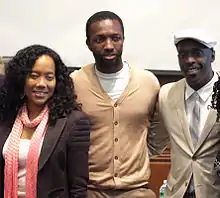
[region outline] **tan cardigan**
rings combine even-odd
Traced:
[[[150,168],[147,142],[148,128],[150,124],[150,119],[154,112],[158,93],[160,87],[157,79],[151,72],[142,70],[130,66],[130,79],[126,88],[120,97],[116,102],[110,98],[110,97],[102,88],[94,70],[93,64],[90,64],[71,74],[75,87],[76,92],[78,96],[78,100],[82,105],[83,110],[90,118],[92,124],[91,139],[91,143],[89,156],[90,186],[92,188],[107,189],[129,189],[141,186],[147,184],[150,176]],[[163,144],[160,145],[164,148]]]

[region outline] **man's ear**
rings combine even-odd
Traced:
[[[90,46],[90,42],[88,38],[86,40],[86,44],[88,47],[91,52],[92,50]]]
[[[215,58],[215,52],[212,48],[212,62],[214,62]]]

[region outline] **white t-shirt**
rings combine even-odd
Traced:
[[[101,85],[106,93],[115,101],[118,99],[125,89],[129,81],[130,77],[130,71],[129,66],[127,62],[123,62],[123,66],[121,70],[115,73],[111,73],[109,74],[103,73],[97,70],[95,66],[95,72],[99,80]]]

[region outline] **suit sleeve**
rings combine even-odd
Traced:
[[[159,100],[156,105],[155,111],[153,117],[151,121],[151,125],[150,125],[148,134],[147,141],[149,152],[149,156],[152,157],[150,158],[155,157],[163,152],[166,148],[169,142],[169,135],[165,127],[160,110],[162,104],[161,103],[161,94],[159,94]]]
[[[83,116],[78,117],[73,124],[72,128],[69,132],[67,160],[68,178],[69,193],[71,198],[86,198],[87,196],[87,187],[89,174],[88,167],[88,155],[90,140],[90,123],[87,117],[83,115]]]

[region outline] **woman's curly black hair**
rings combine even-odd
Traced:
[[[18,111],[25,101],[24,92],[24,88],[26,77],[30,73],[35,62],[41,55],[47,55],[51,57],[54,61],[55,65],[56,85],[53,96],[48,104],[50,110],[49,115],[49,124],[53,123],[59,118],[64,117],[70,114],[74,110],[81,110],[81,105],[76,102],[76,95],[74,92],[74,86],[66,66],[65,65],[58,54],[50,48],[40,45],[32,45],[20,50],[19,50],[13,58],[9,62],[6,68],[5,75],[4,83],[0,89],[0,121],[7,121],[11,120],[13,122],[17,115]]]
[[[211,108],[216,109],[217,111],[217,121],[219,121],[220,115],[220,76],[218,80],[218,81],[215,82],[213,89],[212,99],[211,104]]]

